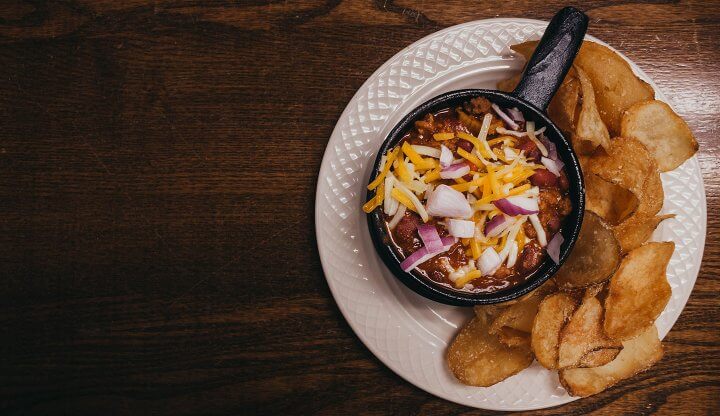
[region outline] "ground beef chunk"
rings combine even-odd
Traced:
[[[501,127],[505,127],[504,123],[501,119],[497,118],[493,118],[491,122],[489,127],[488,134],[496,134],[496,130]]]
[[[539,205],[540,209],[539,218],[540,222],[548,235],[548,239],[556,232],[560,229],[561,223],[560,218],[569,214],[572,209],[572,205],[568,197],[561,194],[557,188],[541,188],[539,195]]]
[[[534,241],[525,246],[519,260],[518,265],[519,270],[523,273],[527,273],[531,272],[536,269],[541,262],[543,258],[544,254],[542,248]]]
[[[489,112],[491,109],[491,102],[487,99],[483,97],[478,97],[473,99],[468,102],[463,103],[463,109],[467,112],[471,114],[478,115],[482,115]]]
[[[529,221],[526,221],[523,225],[523,230],[525,234],[528,238],[532,239],[537,237],[537,233],[532,225]]]
[[[497,269],[493,275],[493,278],[498,280],[507,278],[508,277],[512,274],[512,270],[507,267],[503,264]]]

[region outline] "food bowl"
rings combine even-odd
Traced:
[[[561,232],[564,240],[560,248],[558,263],[546,258],[532,274],[522,282],[513,286],[493,292],[473,292],[454,289],[434,282],[416,270],[406,272],[399,266],[403,259],[392,243],[385,227],[380,208],[368,213],[368,226],[375,247],[380,257],[393,274],[410,289],[427,298],[445,304],[464,306],[505,302],[519,297],[537,288],[553,276],[568,256],[578,236],[582,222],[585,205],[585,198],[583,177],[577,156],[559,128],[547,117],[544,110],[569,69],[582,41],[587,25],[587,16],[573,8],[564,8],[553,18],[528,65],[523,77],[515,90],[510,93],[484,89],[469,89],[453,91],[434,97],[411,111],[389,133],[378,152],[370,179],[370,183],[380,174],[382,155],[399,144],[406,132],[427,113],[434,113],[445,108],[453,108],[473,98],[483,97],[500,106],[507,108],[516,107],[523,113],[526,119],[546,128],[545,135],[557,148],[558,156],[564,163],[569,185],[568,194],[573,208],[562,224]]]

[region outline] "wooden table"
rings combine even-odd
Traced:
[[[339,313],[323,276],[314,238],[314,194],[321,157],[336,120],[355,91],[375,69],[404,46],[445,26],[502,15],[547,19],[566,2],[503,2],[502,8],[489,2],[443,1],[288,1],[202,2],[174,0],[24,2],[17,0],[0,5],[0,340],[0,414],[34,414],[433,414],[484,413],[438,399],[402,380],[379,362],[360,342]],[[720,4],[700,1],[675,4],[595,1],[582,4],[591,18],[590,33],[612,44],[638,63],[671,99],[697,135],[708,200],[708,234],[703,266],[686,309],[665,341],[666,357],[648,372],[592,398],[534,414],[712,414],[720,411],[720,239],[720,143],[717,139],[720,101]]]

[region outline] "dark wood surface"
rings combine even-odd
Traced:
[[[379,65],[410,43],[443,27],[498,15],[547,19],[565,2],[368,1],[112,1],[7,1],[0,3],[0,361],[0,414],[173,414],[487,414],[442,400],[405,382],[380,363],[359,341],[338,311],[323,276],[314,238],[314,192],[322,154],[337,118],[358,87]],[[643,68],[672,99],[697,135],[708,201],[708,234],[703,265],[690,301],[666,341],[666,357],[650,371],[594,397],[534,414],[718,414],[720,405],[720,220],[720,147],[718,123],[720,102],[720,5],[716,2],[592,2],[581,5],[591,17],[590,33],[620,49]]]

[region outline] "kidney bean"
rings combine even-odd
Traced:
[[[473,148],[473,144],[471,142],[464,140],[460,139],[462,140],[458,140],[457,145],[460,149],[461,148],[467,152],[471,152]]]
[[[408,210],[403,217],[398,223],[393,231],[394,238],[396,243],[406,254],[406,255],[420,248],[421,244],[417,230],[417,228],[422,222],[421,218],[416,214]]]
[[[523,151],[528,160],[535,161],[540,160],[540,151],[535,143],[530,140],[526,140],[518,146],[518,150]]]
[[[527,273],[532,272],[539,265],[542,260],[543,256],[543,250],[537,243],[533,241],[525,246],[521,255],[519,266],[523,273]]]
[[[556,186],[557,182],[557,176],[548,170],[546,169],[538,169],[529,179],[532,184],[536,186],[543,187],[549,187]]]

